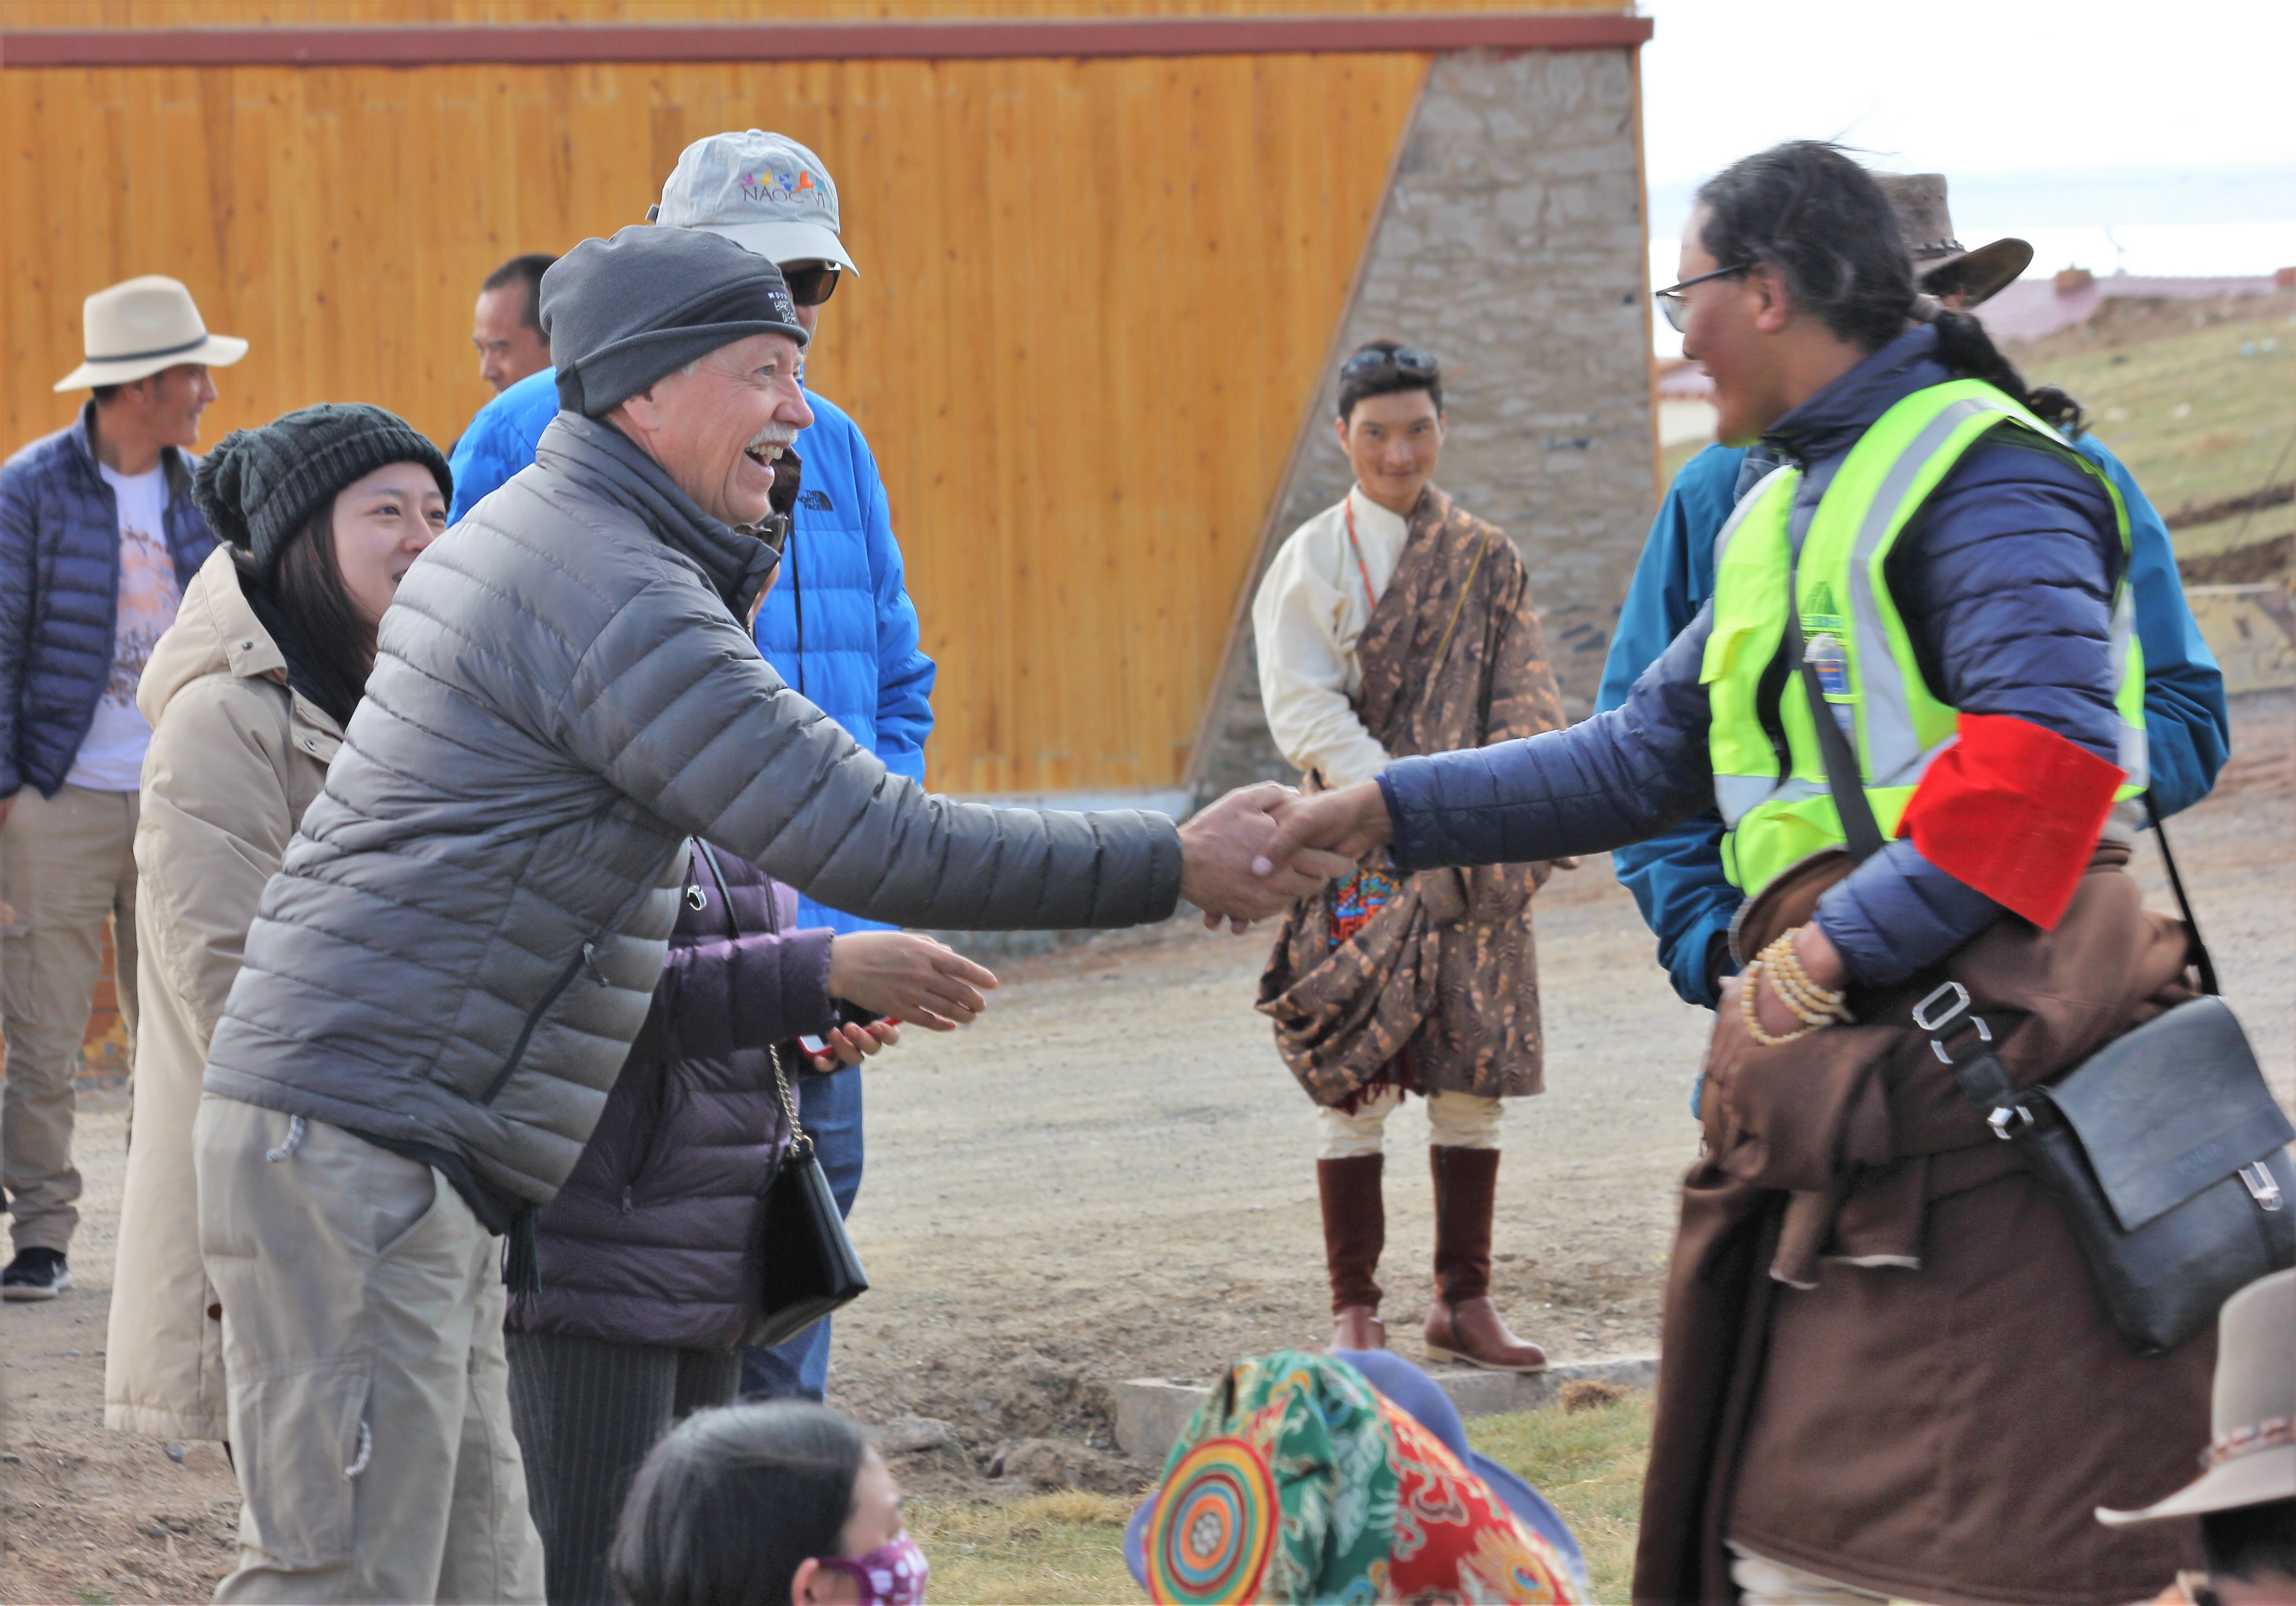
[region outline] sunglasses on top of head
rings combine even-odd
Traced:
[[[832,296],[838,283],[840,269],[837,264],[815,263],[804,266],[784,266],[781,270],[794,305],[800,307],[814,307],[825,303]]]
[[[1711,280],[1747,273],[1757,264],[1750,263],[1720,268],[1680,282],[1669,287],[1654,291],[1653,296],[1670,327],[1677,333],[1685,332],[1687,317],[1686,302],[1682,292],[1689,287]]]
[[[1423,349],[1406,346],[1389,350],[1374,346],[1357,352],[1345,362],[1341,372],[1342,380],[1352,380],[1381,369],[1391,367],[1409,373],[1432,376],[1439,373],[1439,363],[1433,355]]]

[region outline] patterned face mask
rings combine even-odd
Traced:
[[[889,1543],[857,1558],[828,1557],[816,1559],[821,1569],[836,1570],[854,1578],[858,1593],[858,1606],[923,1606],[930,1566],[923,1553],[904,1529]]]

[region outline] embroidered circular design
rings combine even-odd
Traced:
[[[1205,1606],[1257,1599],[1280,1513],[1272,1476],[1261,1451],[1242,1438],[1221,1438],[1204,1441],[1189,1453],[1167,1478],[1144,1545],[1152,1600],[1178,1606]]]

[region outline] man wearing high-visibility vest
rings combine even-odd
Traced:
[[[2128,580],[2145,675],[2147,802],[2165,818],[2206,797],[2229,750],[2229,722],[2222,676],[2186,602],[2169,531],[2129,471],[2072,411],[2053,406],[2048,421],[2112,480],[2124,504],[2131,536]],[[1716,537],[1738,499],[1777,464],[1764,448],[1716,444],[1693,455],[1677,472],[1652,525],[1611,639],[1595,704],[1598,712],[1624,705],[1635,682],[1714,594]],[[1739,968],[1728,945],[1729,926],[1742,895],[1724,872],[1719,848],[1725,823],[1710,810],[1655,838],[1617,849],[1612,864],[1658,939],[1658,957],[1678,994],[1689,1002],[1714,1007],[1722,979]],[[1965,249],[1956,237],[1942,174],[1874,175],[1896,211],[1920,287],[1956,311],[1972,310],[2015,280],[2033,258],[2030,243],[2010,236]]]
[[[1308,843],[1358,856],[1384,844],[1399,872],[1613,849],[1718,807],[1733,828],[1725,859],[1746,898],[1732,932],[1745,970],[1725,981],[1704,1070],[1704,1151],[1686,1176],[1664,1309],[1659,1396],[1632,1594],[1636,1601],[2114,1602],[2146,1594],[2198,1560],[2188,1536],[2103,1529],[2095,1508],[2134,1509],[2177,1487],[2208,1430],[2212,1339],[2142,1357],[2117,1336],[2056,1200],[1964,1095],[1915,1011],[1956,990],[1995,1025],[1994,1053],[2020,1087],[2056,1076],[2137,1022],[2194,996],[2185,928],[2144,910],[2115,803],[2145,782],[2142,654],[2129,615],[2128,517],[2109,479],[2030,413],[2028,387],[1974,322],[1919,292],[1889,204],[1872,177],[1834,146],[1795,142],[1739,161],[1702,185],[1664,309],[1715,380],[1721,441],[1769,446],[1784,465],[1744,503],[1719,553],[1715,594],[1614,709],[1569,729],[1473,750],[1397,759],[1374,781],[1289,803],[1266,850],[1271,866]]]

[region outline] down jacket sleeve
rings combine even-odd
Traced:
[[[0,799],[12,798],[24,783],[20,749],[26,671],[29,651],[37,563],[36,519],[25,469],[12,462],[0,471]]]
[[[776,676],[718,597],[696,581],[665,576],[624,602],[586,651],[558,705],[559,741],[571,756],[682,832],[722,845],[818,901],[866,918],[917,927],[988,930],[1114,927],[1162,920],[1177,906],[1183,863],[1176,826],[1165,817],[1136,810],[1080,814],[995,807],[935,796],[889,768]]]
[[[803,1035],[822,1035],[837,1025],[840,1016],[827,987],[833,933],[825,928],[783,933],[758,933],[670,948],[645,1021],[631,1047],[631,1058],[642,1061],[722,1058],[739,1050],[766,1048]]]
[[[1604,851],[1665,832],[1713,804],[1711,775],[1702,748],[1710,715],[1699,673],[1712,616],[1706,606],[1636,683],[1624,705],[1570,727],[1487,747],[1396,760],[1377,777],[1393,824],[1392,858],[1403,870],[1541,860]]]
[[[2185,596],[2167,526],[2124,464],[2095,437],[2082,436],[2075,447],[2112,478],[2122,498],[2132,530],[2129,577],[2145,668],[2149,791],[2161,815],[2176,814],[2207,796],[2229,753],[2229,721],[2221,671],[2197,627]]]
[[[937,679],[937,664],[922,651],[919,615],[906,588],[904,559],[891,527],[884,488],[873,456],[857,429],[854,432],[855,479],[859,484],[870,572],[875,597],[878,692],[875,717],[876,752],[893,772],[922,783],[924,778],[924,745],[931,732],[934,717],[930,700]]]
[[[258,709],[254,693],[226,676],[210,675],[176,692],[156,723],[147,758],[135,847],[141,899],[152,915],[141,929],[156,934],[156,963],[186,1011],[204,1048],[242,966],[245,942],[264,888],[278,866],[296,828],[283,772],[296,759],[279,747],[283,725]]]
[[[1717,445],[1703,448],[1678,471],[1654,521],[1613,634],[1596,700],[1598,712],[1624,704],[1638,677],[1691,620],[1713,589],[1712,542],[1734,506],[1737,482],[1748,452]],[[1724,873],[1719,848],[1724,828],[1718,813],[1709,809],[1669,831],[1613,851],[1614,868],[1658,939],[1658,957],[1680,997],[1710,1008],[1717,1003],[1711,961],[1717,944],[1726,938],[1742,896]]]

